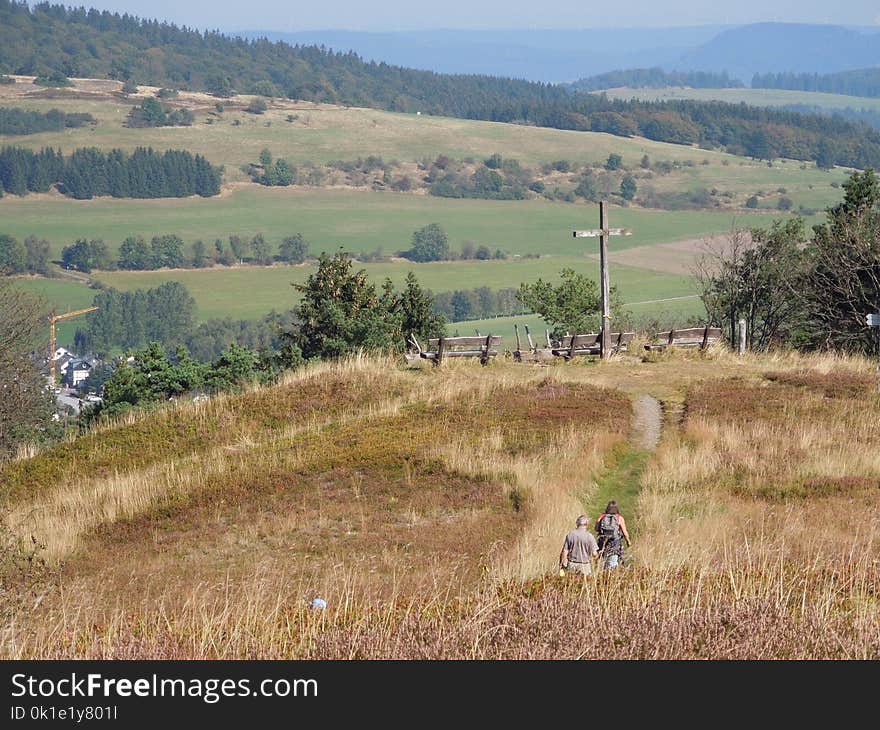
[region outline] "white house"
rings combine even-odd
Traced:
[[[79,384],[87,379],[93,368],[96,363],[95,358],[73,358],[67,365],[62,377],[62,381],[69,387],[76,388]]]

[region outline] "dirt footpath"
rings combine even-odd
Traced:
[[[637,396],[633,404],[633,416],[631,432],[631,441],[634,448],[647,451],[654,451],[659,441],[662,425],[662,407],[658,400],[647,394]]]

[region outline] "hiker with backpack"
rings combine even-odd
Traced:
[[[576,528],[567,534],[559,559],[560,569],[569,574],[577,573],[582,575],[586,578],[592,575],[592,561],[598,557],[598,547],[595,539],[588,529],[589,519],[586,515],[580,515],[576,520]]]
[[[625,519],[620,513],[616,501],[612,500],[608,504],[604,512],[599,517],[596,523],[597,543],[603,557],[605,569],[617,568],[623,556],[622,540],[626,541],[627,547],[631,547],[631,541],[626,526]]]

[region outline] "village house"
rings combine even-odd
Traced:
[[[78,358],[75,357],[66,362],[63,369],[59,365],[59,371],[62,375],[62,383],[68,387],[73,388],[77,388],[79,384],[86,380],[97,362],[96,358],[92,357]]]

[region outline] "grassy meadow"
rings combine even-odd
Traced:
[[[290,375],[279,385],[134,416],[0,469],[5,530],[10,549],[0,601],[8,623],[0,644],[3,658],[599,658],[610,650],[615,658],[832,659],[880,657],[878,499],[880,435],[874,364],[865,359],[787,354],[738,357],[719,347],[707,353],[678,352],[537,367],[498,361],[486,367],[455,361],[436,369],[363,358],[311,367]],[[559,545],[577,513],[594,513],[611,494],[618,497],[634,540],[627,567],[588,581],[555,574]],[[646,450],[638,434],[643,399],[660,401],[659,444]],[[842,513],[861,516],[848,531],[823,530]],[[308,610],[314,595],[328,600],[325,612]],[[62,479],[73,468],[79,479]]]
[[[387,255],[410,247],[412,232],[430,223],[439,223],[447,233],[454,250],[466,241],[501,249],[512,255],[539,254],[576,255],[586,250],[595,250],[596,241],[572,238],[572,230],[598,227],[598,206],[594,204],[570,204],[540,200],[517,201],[460,200],[421,195],[347,190],[267,188],[249,185],[209,199],[113,200],[76,201],[55,195],[0,198],[0,229],[21,239],[32,234],[51,241],[53,255],[60,256],[61,248],[79,238],[102,238],[114,252],[127,236],[175,233],[189,243],[199,238],[209,245],[232,234],[250,237],[261,232],[275,247],[284,237],[300,232],[310,243],[311,253],[334,252],[341,247],[353,252],[372,252],[380,248]],[[733,223],[743,226],[769,226],[774,215],[725,211],[691,211],[673,212],[612,206],[610,213],[612,225],[631,228],[634,235],[612,239],[611,250],[684,239],[728,231]]]
[[[743,103],[753,106],[774,106],[803,105],[814,106],[830,110],[851,108],[880,111],[880,99],[876,98],[817,92],[777,89],[728,88],[714,89],[702,89],[678,87],[668,87],[656,89],[641,88],[637,89],[624,87],[602,91],[610,98],[630,100],[634,98],[647,101],[672,100],[719,101],[736,104]]]

